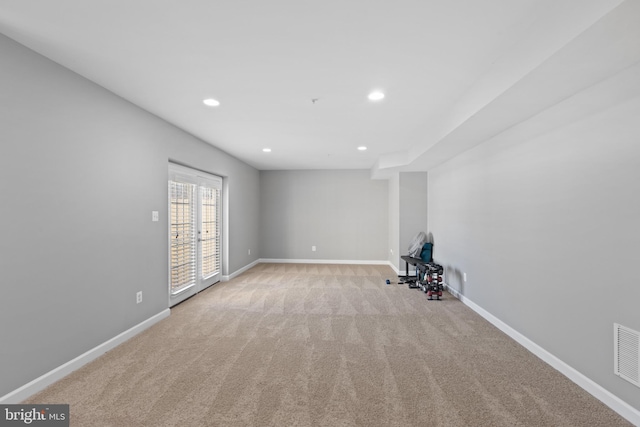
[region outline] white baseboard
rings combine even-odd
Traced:
[[[37,378],[25,385],[1,397],[0,398],[0,404],[16,404],[21,402],[38,392],[43,390],[48,386],[59,380],[109,351],[170,315],[170,309],[168,308],[142,322],[66,363]]]
[[[261,262],[261,261],[262,260],[258,259],[236,271],[229,275],[221,276],[221,281],[225,282],[231,280],[236,277],[253,267]]]
[[[261,258],[258,262],[265,263],[281,263],[304,264],[342,264],[365,265],[389,265],[393,267],[391,263],[387,260],[335,260],[313,259],[269,259]]]
[[[602,402],[634,425],[640,426],[640,411],[636,409],[570,366],[494,316],[467,298],[455,289],[445,284],[446,290],[485,319],[531,352],[535,355],[571,380],[586,391]]]

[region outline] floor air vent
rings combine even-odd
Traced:
[[[639,387],[640,387],[640,333],[618,324],[614,323],[614,370],[615,374]]]

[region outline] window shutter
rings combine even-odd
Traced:
[[[200,185],[201,209],[201,225],[200,230],[201,252],[200,274],[203,279],[207,279],[220,271],[220,206],[220,189],[210,186]]]
[[[196,284],[196,264],[195,201],[195,184],[172,181],[169,181],[171,219],[170,228],[170,257],[171,261],[170,270],[171,274],[170,281],[171,293],[176,294]]]

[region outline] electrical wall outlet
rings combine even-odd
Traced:
[[[152,221],[155,222],[159,221],[159,212],[157,211],[152,211]]]
[[[136,294],[136,304],[140,304],[142,301],[142,291],[138,291]]]
[[[316,250],[316,246],[312,246],[311,249],[311,250],[315,252]]]
[[[248,249],[248,255],[251,255],[251,251],[252,250]]]
[[[467,282],[467,274],[465,273],[463,273],[463,281],[466,282]]]

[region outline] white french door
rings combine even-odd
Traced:
[[[169,306],[173,306],[197,293],[220,280],[221,256],[221,204],[222,178],[174,164],[169,164]]]

